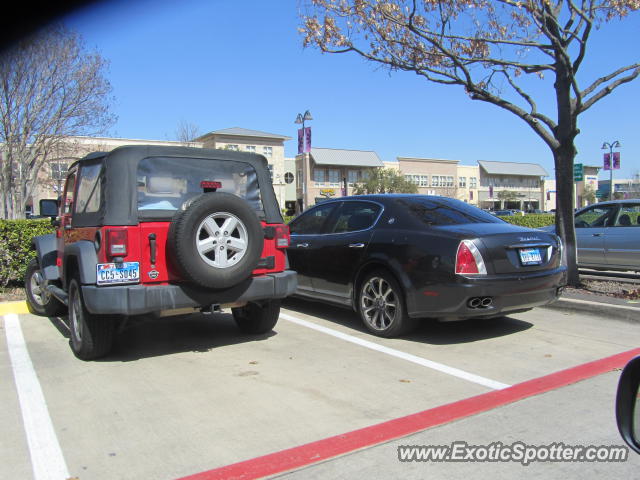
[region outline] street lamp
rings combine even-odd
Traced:
[[[614,187],[613,182],[613,148],[621,148],[621,143],[617,140],[611,143],[605,141],[600,149],[606,150],[609,149],[610,153],[609,161],[610,173],[610,193],[609,200],[613,200]]]
[[[306,110],[303,114],[298,112],[294,124],[302,124],[302,131],[303,145],[301,151],[298,152],[303,155],[302,160],[303,167],[302,169],[303,173],[302,177],[302,211],[306,210],[307,204],[307,180],[309,176],[309,172],[308,157],[304,150],[304,139],[306,134],[305,127],[305,122],[308,121],[313,120],[312,116],[309,110]]]
[[[309,110],[305,110],[304,114],[298,113],[296,119],[294,123],[298,124],[302,124],[303,131],[305,129],[304,125],[305,121],[309,121],[313,119]]]

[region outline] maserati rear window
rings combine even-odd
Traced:
[[[504,223],[502,220],[478,208],[460,201],[451,199],[439,199],[436,197],[425,197],[417,196],[413,198],[404,198],[398,201],[411,215],[430,226],[459,225],[473,223]]]

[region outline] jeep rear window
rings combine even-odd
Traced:
[[[137,173],[138,214],[140,218],[158,218],[162,216],[170,216],[188,201],[204,192],[203,182],[217,182],[222,186],[216,191],[230,193],[246,200],[261,219],[265,216],[256,171],[250,164],[236,161],[193,158],[149,157],[139,161]]]

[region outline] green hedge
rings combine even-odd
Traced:
[[[555,224],[555,215],[551,214],[530,214],[522,216],[517,215],[513,216],[500,216],[500,218],[506,221],[515,225],[531,228],[539,228]]]
[[[32,248],[31,240],[35,236],[55,232],[49,219],[38,219],[36,220],[0,220],[0,287],[4,287],[11,283],[22,283],[24,280],[24,274],[27,266],[31,259],[36,255]]]

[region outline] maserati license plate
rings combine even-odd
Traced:
[[[522,265],[540,265],[542,262],[542,257],[539,248],[527,248],[525,249],[520,249],[519,254]]]

